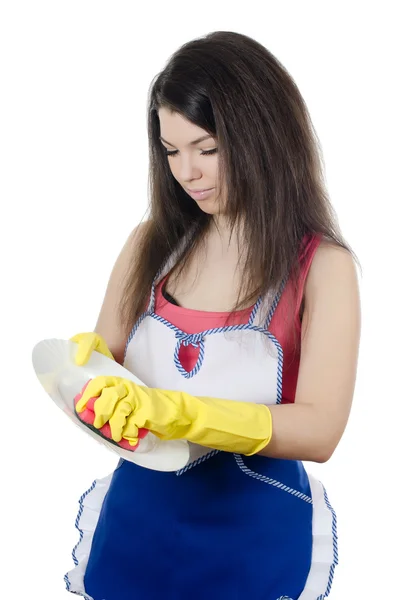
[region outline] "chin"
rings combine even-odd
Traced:
[[[222,209],[222,204],[218,195],[214,198],[209,198],[205,200],[200,201],[196,201],[197,206],[205,213],[211,215],[217,215],[223,212]]]
[[[205,212],[206,214],[213,215],[219,214],[219,206],[212,203],[205,204],[207,203],[203,202],[201,203],[197,203],[198,207],[203,211],[201,212]]]

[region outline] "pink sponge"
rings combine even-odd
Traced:
[[[94,406],[97,396],[92,398],[90,398],[84,411],[78,413],[75,411],[76,416],[88,427],[103,437],[108,441],[126,450],[135,451],[139,445],[139,440],[137,445],[133,446],[130,445],[128,440],[123,438],[120,442],[115,442],[111,437],[111,431],[109,423],[106,423],[102,428],[95,428],[94,425],[95,415],[94,410]],[[82,390],[74,399],[74,404],[75,406],[82,396],[90,380],[84,385]],[[138,440],[143,439],[148,434],[149,430],[141,428],[138,432]]]

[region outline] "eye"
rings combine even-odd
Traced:
[[[204,150],[199,154],[202,155],[212,155],[216,153],[218,149],[219,148],[215,148],[210,150],[204,151]],[[173,151],[166,151],[166,155],[172,157],[172,156],[176,156],[178,152],[177,150]]]

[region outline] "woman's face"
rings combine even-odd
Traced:
[[[160,141],[164,146],[168,155],[168,162],[173,176],[182,187],[196,202],[201,210],[209,214],[220,214],[220,205],[218,196],[217,181],[218,162],[217,151],[217,140],[202,129],[176,113],[171,113],[167,108],[160,108],[158,112],[160,124]],[[194,194],[194,190],[209,190],[209,192]],[[202,141],[192,143],[199,139],[205,137]]]

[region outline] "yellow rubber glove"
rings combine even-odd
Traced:
[[[97,351],[101,354],[106,356],[111,359],[115,360],[104,339],[98,334],[94,332],[90,332],[86,333],[81,333],[70,338],[70,341],[77,343],[78,346],[75,358],[75,363],[80,366],[86,365],[93,351]]]
[[[265,405],[206,397],[196,397],[183,392],[164,390],[139,386],[129,380],[118,377],[100,376],[90,381],[76,407],[77,413],[82,412],[90,398],[97,397],[94,405],[95,417],[94,426],[99,428],[109,421],[113,440],[118,442],[123,438],[129,440],[131,445],[136,445],[138,430],[142,428],[148,429],[162,440],[184,439],[211,448],[248,455],[252,455],[267,446],[272,436],[272,417],[270,409]]]

